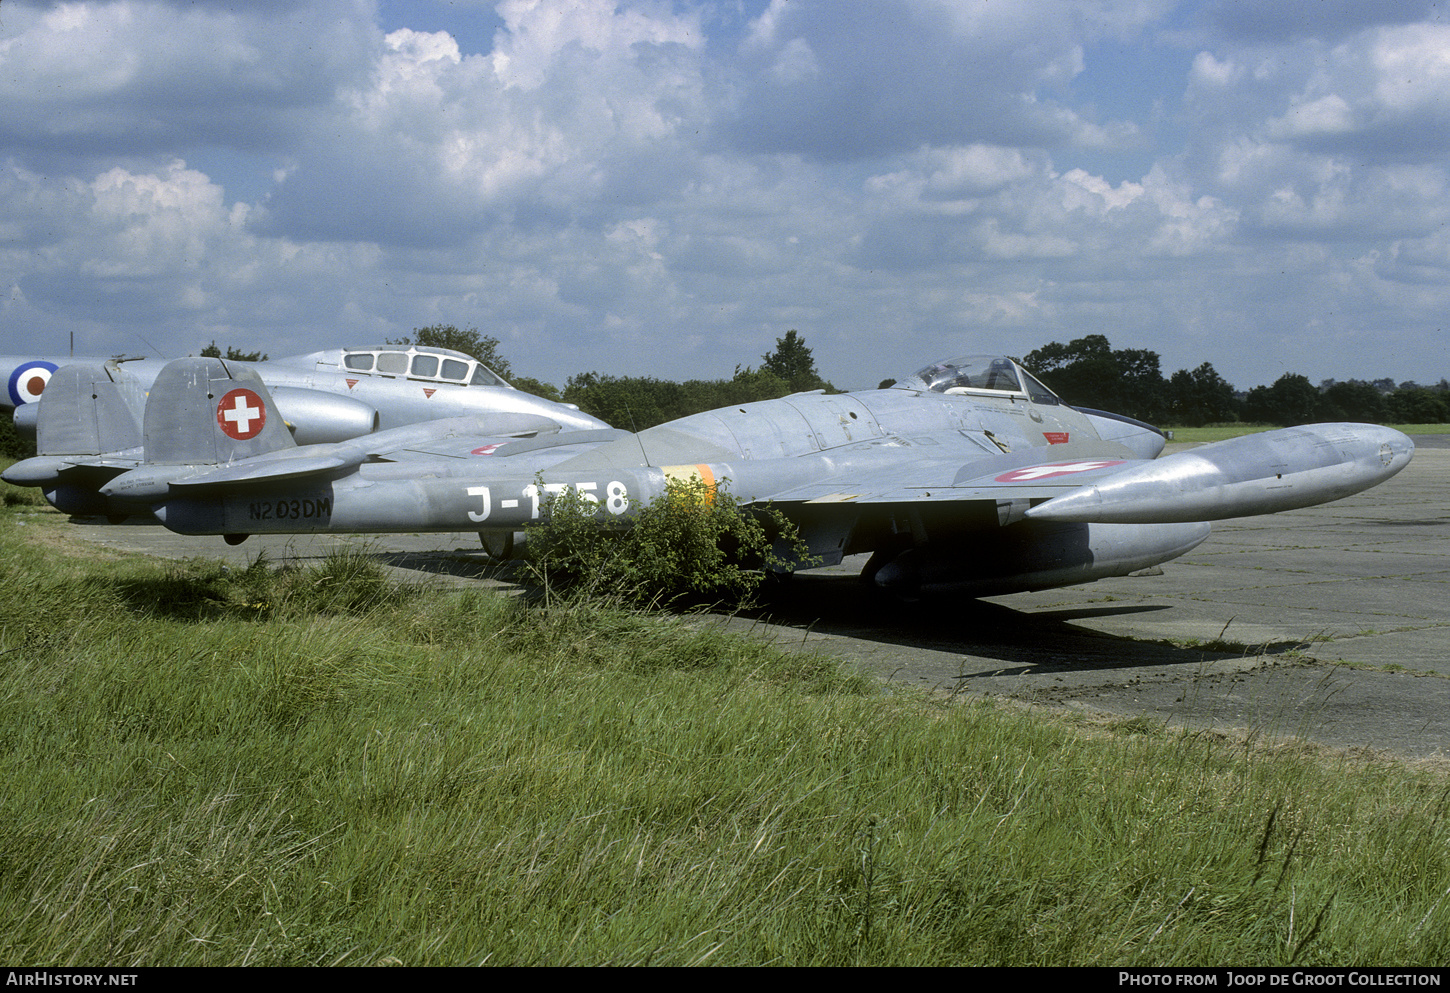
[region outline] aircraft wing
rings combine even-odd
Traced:
[[[1043,461],[1044,451],[1035,451],[974,460],[964,465],[960,459],[915,461],[850,473],[847,478],[834,478],[793,487],[772,496],[772,502],[824,504],[881,504],[1013,500],[1049,500],[1090,480],[1105,477],[1130,460],[1092,457]]]
[[[489,458],[506,458],[546,449],[567,450],[572,453],[592,449],[608,441],[630,436],[629,432],[611,428],[562,432],[553,424],[550,430],[522,436],[471,433],[456,431],[443,436],[413,441],[404,445],[374,446],[373,460],[421,462],[443,460]]]
[[[940,460],[880,466],[790,488],[773,495],[771,502],[821,504],[907,504],[984,501],[1011,508],[1010,518],[1083,523],[1178,523],[1210,521],[1298,508],[1342,498],[1381,483],[1409,463],[1415,447],[1408,437],[1393,429],[1367,424],[1335,423],[1302,426],[1246,436],[1151,460],[1087,457],[1045,460],[1040,450],[969,461]]]
[[[347,451],[343,445],[320,445],[268,454],[202,470],[190,476],[168,480],[169,485],[182,489],[189,488],[228,486],[289,480],[352,468],[362,463],[365,459],[361,453]],[[308,448],[333,449],[325,452],[311,452]]]

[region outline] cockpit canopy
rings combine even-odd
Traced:
[[[507,387],[511,388],[509,384],[471,356],[453,350],[424,346],[374,346],[342,349],[342,367],[350,372],[385,377],[424,380],[462,385]]]
[[[896,382],[893,388],[953,394],[1013,395],[1030,399],[1034,403],[1056,405],[1062,402],[1055,394],[1014,361],[1004,356],[975,355],[955,358],[932,364]]]

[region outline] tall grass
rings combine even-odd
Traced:
[[[1169,731],[1147,720],[1098,727],[1006,706],[887,695],[824,658],[785,653],[724,634],[705,617],[675,618],[574,603],[535,608],[495,594],[399,586],[359,556],[302,571],[33,554],[32,530],[0,510],[0,960],[30,964],[1114,964],[1443,963],[1450,955],[1450,776],[1406,763]]]

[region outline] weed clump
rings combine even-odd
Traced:
[[[528,547],[532,577],[545,590],[570,596],[611,600],[635,607],[721,606],[738,607],[749,605],[770,573],[783,573],[810,556],[794,525],[773,508],[753,508],[699,479],[671,480],[663,494],[636,510],[628,527],[600,526],[597,504],[575,491],[564,491],[552,499],[547,520],[529,529]]]
[[[244,568],[235,568],[218,561],[189,561],[173,566],[161,576],[146,576],[121,584],[125,595],[139,611],[176,620],[300,618],[317,615],[361,615],[416,599],[419,591],[413,586],[391,580],[381,566],[360,549],[335,550],[313,566],[301,567],[293,564],[275,565],[262,553]]]

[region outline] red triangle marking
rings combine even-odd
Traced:
[[[350,389],[354,388],[359,381],[358,379],[347,378],[345,381]]]
[[[423,388],[423,393],[424,391],[426,397],[430,398],[436,390],[428,388]]]

